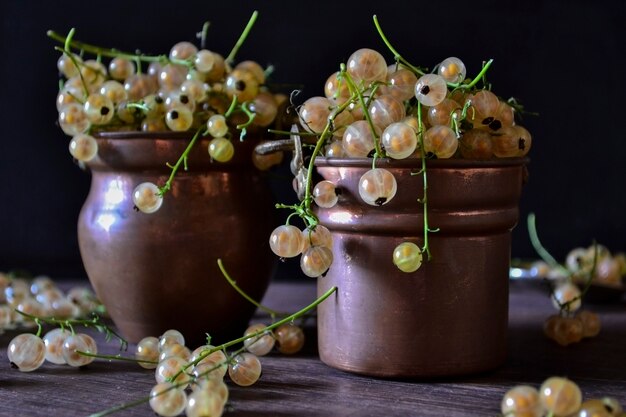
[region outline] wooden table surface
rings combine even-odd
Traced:
[[[616,398],[626,407],[626,312],[624,301],[586,306],[601,315],[603,329],[599,336],[564,348],[545,338],[541,330],[544,319],[554,313],[546,292],[538,285],[512,282],[510,299],[509,356],[506,364],[498,370],[478,375],[435,380],[384,380],[350,374],[333,369],[320,362],[316,350],[314,322],[305,329],[308,338],[303,352],[294,356],[285,356],[277,353],[261,358],[264,371],[259,382],[251,387],[243,388],[235,386],[226,378],[230,391],[230,401],[225,416],[275,416],[498,416],[502,395],[515,384],[530,384],[538,387],[545,378],[555,375],[566,376],[578,383],[585,398],[611,396]],[[0,335],[0,416],[86,416],[118,404],[146,397],[154,383],[153,371],[144,370],[135,364],[98,360],[83,369],[45,363],[38,371],[23,373],[11,368],[6,356],[6,348],[15,331]],[[295,311],[315,299],[314,281],[293,283],[278,282],[271,285],[263,303],[282,310]],[[154,416],[148,405],[143,404],[115,415],[123,416]],[[117,353],[117,342],[106,342],[98,335],[100,352]],[[253,321],[262,321],[268,318],[259,313]]]

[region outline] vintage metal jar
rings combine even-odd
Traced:
[[[163,185],[172,171],[165,164],[174,164],[185,149],[190,139],[189,134],[129,132],[97,134],[99,150],[97,157],[87,164],[92,173],[91,189],[79,217],[78,226],[79,246],[86,271],[97,295],[124,336],[134,343],[147,335],[158,336],[171,327],[180,330],[190,342],[202,344],[208,332],[217,341],[241,335],[256,308],[234,291],[223,277],[216,262],[219,257],[240,287],[256,299],[261,299],[268,285],[273,266],[273,257],[267,245],[268,236],[271,231],[273,210],[269,188],[251,161],[251,153],[258,140],[252,137],[243,142],[237,142],[234,160],[224,164],[210,161],[207,151],[208,140],[199,141],[188,156],[188,171],[180,169],[160,209],[156,213],[146,214],[135,211],[131,192],[140,183],[147,181]]]
[[[332,367],[362,374],[386,377],[428,377],[464,374],[488,370],[502,364],[506,357],[508,308],[508,278],[511,244],[511,231],[518,220],[518,204],[526,171],[524,159],[503,159],[484,161],[454,160],[434,160],[428,162],[428,216],[430,227],[440,230],[429,235],[432,258],[414,273],[403,273],[392,264],[392,252],[403,240],[423,245],[423,206],[417,199],[423,197],[422,175],[414,175],[421,167],[421,160],[378,160],[375,166],[390,170],[397,180],[398,190],[394,199],[382,207],[368,206],[360,199],[357,188],[359,179],[372,165],[371,159],[319,159],[315,163],[322,177],[335,183],[340,192],[338,204],[330,209],[318,208],[320,223],[329,228],[333,235],[333,263],[327,275],[318,279],[318,294],[323,293],[332,286],[338,286],[336,298],[327,300],[318,307],[318,341],[321,360]]]

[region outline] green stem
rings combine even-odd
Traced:
[[[448,83],[448,87],[449,86],[455,89],[471,89],[483,78],[493,62],[493,59],[489,59],[485,64],[479,73],[471,82],[466,84],[456,83]]]
[[[205,48],[206,46],[206,40],[208,32],[208,30],[210,26],[210,22],[208,21],[206,21],[203,25],[200,37],[200,44],[201,48]]]
[[[236,95],[233,95],[233,97],[230,105],[226,112],[224,113],[224,117],[227,118],[233,113],[236,108],[238,101],[238,99]]]
[[[424,75],[424,72],[419,68],[414,66],[401,56],[391,44],[383,32],[376,15],[374,15],[373,20],[376,28],[380,36],[387,47],[394,55],[394,59],[400,62],[407,67],[412,71],[420,75]]]
[[[172,380],[175,380],[177,376],[184,372],[189,368],[194,366],[201,362],[204,358],[217,351],[222,351],[229,347],[237,344],[251,338],[255,338],[272,330],[284,324],[292,322],[303,316],[337,291],[337,287],[333,286],[321,296],[304,308],[278,321],[255,332],[246,335],[223,344],[204,351],[199,354],[197,359],[191,362],[184,367],[176,374],[172,376]]]
[[[362,107],[364,116],[367,121],[371,131],[374,138],[375,151],[375,155],[382,157],[384,156],[380,147],[379,136],[376,132],[374,124],[369,113],[367,104],[365,102],[362,92],[356,86],[350,75],[346,72],[345,64],[341,64],[341,76],[345,79],[348,86],[353,95],[355,94],[358,98],[359,102]]]
[[[236,281],[232,279],[226,270],[221,259],[217,259],[217,263],[224,277],[228,282],[241,296],[254,305],[259,309],[266,312],[271,315],[273,319],[277,316],[285,316],[290,314],[277,311],[267,307],[261,304],[255,300],[245,292],[237,285]]]
[[[420,172],[421,172],[423,180],[423,198],[421,202],[423,206],[424,236],[424,244],[422,250],[422,252],[426,253],[428,261],[432,259],[429,243],[429,236],[430,230],[428,220],[428,202],[427,191],[428,187],[427,182],[426,156],[423,139],[424,134],[421,113],[421,102],[418,101],[417,106],[418,129],[418,133],[422,167]]]
[[[328,291],[318,298],[312,303],[297,312],[286,317],[281,320],[252,333],[210,349],[203,350],[198,356],[198,358],[184,366],[175,374],[168,379],[174,381],[183,373],[188,369],[195,366],[208,356],[217,351],[223,351],[227,348],[251,338],[255,338],[268,332],[284,324],[289,323],[303,316],[318,305],[335,292],[337,291],[337,287],[331,287]],[[113,412],[129,408],[123,405],[104,411],[105,414],[95,414],[90,417],[97,417],[109,414]],[[135,405],[148,401],[149,397],[131,403]],[[245,350],[245,346],[235,352],[235,356],[239,352]],[[206,373],[211,372],[209,369]],[[221,364],[215,367],[221,366]]]
[[[530,213],[527,218],[527,225],[530,239],[533,247],[537,253],[550,267],[554,269],[558,269],[566,273],[569,277],[570,273],[568,270],[560,264],[555,259],[542,244],[539,239],[536,227],[536,218],[534,213]]]
[[[93,353],[81,351],[78,350],[75,352],[83,356],[90,357],[107,360],[111,360],[124,361],[138,363],[158,364],[158,361],[155,361],[139,359],[129,357],[125,357],[118,354],[116,355],[93,354]]]
[[[235,45],[225,60],[227,64],[232,64],[238,51],[246,39],[256,20],[258,16],[258,11],[255,10],[252,14],[244,30],[237,41]]]
[[[145,62],[168,62],[188,66],[192,65],[189,60],[171,59],[165,55],[151,56],[120,51],[112,48],[105,48],[82,42],[72,40],[69,36],[65,37],[51,30],[47,30],[47,36],[64,44],[66,50],[70,51],[69,47],[79,50],[90,53],[97,56],[99,55],[111,58],[119,57],[131,60],[139,60]],[[73,35],[73,29],[69,33]]]
[[[184,152],[183,152],[174,166],[171,166],[171,173],[169,177],[164,186],[159,188],[159,195],[162,196],[171,189],[171,185],[176,174],[179,169],[181,164],[184,164],[186,171],[187,167],[187,159],[190,152],[200,135],[203,128],[199,128],[196,132],[190,142],[187,146]]]
[[[73,325],[80,325],[87,328],[93,328],[106,334],[107,341],[112,335],[120,341],[120,350],[126,350],[128,343],[124,338],[108,326],[102,322],[101,317],[96,315],[91,319],[60,319],[45,317],[40,317],[29,314],[16,309],[15,311],[21,315],[34,321],[40,326],[43,323],[62,327],[61,328],[67,327],[71,329],[74,334]]]

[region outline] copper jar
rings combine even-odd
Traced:
[[[223,277],[216,262],[219,257],[240,287],[254,298],[260,300],[268,286],[273,266],[273,257],[267,245],[268,236],[271,231],[273,210],[269,188],[251,161],[251,153],[258,140],[252,137],[236,144],[235,158],[227,163],[211,162],[207,150],[208,139],[199,141],[188,156],[188,172],[181,167],[160,209],[151,215],[135,211],[131,193],[138,184],[148,181],[163,186],[171,172],[166,163],[175,164],[191,139],[189,134],[128,132],[97,134],[98,156],[87,164],[92,173],[91,189],[79,216],[78,233],[81,256],[90,281],[114,322],[129,341],[136,342],[146,336],[158,336],[169,328],[179,329],[190,343],[203,344],[208,332],[216,341],[227,340],[242,333],[256,308],[234,291]]]
[[[511,244],[511,231],[518,220],[518,204],[525,175],[525,159],[504,159],[484,161],[452,160],[434,160],[427,163],[429,226],[440,230],[428,235],[433,258],[414,273],[403,273],[393,265],[392,254],[395,247],[406,240],[423,245],[423,206],[417,199],[423,197],[423,175],[414,175],[421,167],[421,160],[377,161],[376,166],[393,172],[398,184],[396,197],[382,207],[369,206],[360,199],[357,188],[359,179],[372,165],[371,159],[320,159],[315,162],[322,177],[335,183],[340,192],[338,204],[330,209],[318,209],[319,221],[332,231],[334,261],[326,276],[318,279],[318,295],[332,286],[338,286],[337,296],[318,306],[318,341],[321,360],[332,367],[361,374],[386,377],[427,377],[466,374],[492,369],[505,362],[508,312],[508,278]]]

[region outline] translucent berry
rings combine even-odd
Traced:
[[[336,205],[338,198],[335,185],[331,181],[324,180],[317,183],[314,187],[312,192],[313,198],[316,204],[320,207],[326,208],[330,208]]]
[[[88,60],[83,63],[80,68],[80,72],[82,76],[82,80],[86,83],[91,91],[97,88],[103,84],[107,77],[107,70],[105,66],[100,62],[96,60]]]
[[[271,233],[269,241],[271,250],[278,256],[285,258],[295,257],[301,253],[304,244],[301,231],[297,227],[290,225],[282,225],[278,227]]]
[[[271,331],[264,331],[258,336],[245,339],[243,343],[247,351],[257,356],[263,356],[269,353],[274,348],[275,340]],[[245,336],[256,333],[263,330],[266,326],[265,324],[257,323],[248,327],[244,333]]]
[[[265,84],[265,72],[261,65],[254,61],[250,60],[246,60],[237,64],[234,69],[237,70],[242,70],[249,71],[255,78],[260,85]]]
[[[159,338],[159,349],[162,349],[167,346],[171,344],[177,343],[185,346],[185,339],[183,334],[179,331],[175,329],[167,329]]]
[[[150,398],[149,402],[150,406],[154,412],[161,416],[168,417],[173,417],[179,415],[184,411],[187,404],[187,396],[183,389],[175,387],[171,382],[161,382],[153,387],[150,393]]]
[[[208,50],[204,49],[197,52],[193,60],[195,68],[199,71],[203,73],[208,73],[213,67],[216,61],[215,54]]]
[[[388,203],[395,196],[397,189],[397,185],[396,180],[392,173],[387,170],[380,168],[376,168],[368,171],[360,177],[358,188],[360,197],[368,204],[376,206],[380,206]]]
[[[44,335],[43,340],[46,350],[45,355],[45,359],[50,362],[56,364],[65,364],[66,361],[63,355],[63,346],[65,339],[72,334],[69,330],[59,328],[55,328]]]
[[[170,59],[186,60],[190,58],[195,55],[198,51],[197,47],[193,43],[186,41],[182,41],[175,44],[171,49],[169,55]]]
[[[489,90],[482,90],[472,95],[471,99],[471,106],[468,110],[468,115],[475,127],[488,127],[498,113],[500,102],[497,96]]]
[[[87,162],[93,159],[97,155],[98,147],[97,141],[92,136],[82,133],[74,136],[71,140],[69,144],[69,151],[72,156],[76,159],[80,161]]]
[[[79,65],[83,62],[79,55],[72,54],[72,58],[64,53],[57,59],[57,67],[59,71],[64,75],[66,80],[79,75],[79,69],[74,63],[75,60]]]
[[[440,64],[438,68],[438,73],[446,82],[453,83],[458,83],[462,82],[465,78],[466,74],[466,68],[463,62],[458,58],[454,57],[450,57],[443,60]]]
[[[419,269],[422,263],[422,251],[414,242],[403,242],[396,247],[393,252],[393,263],[403,272],[409,273],[414,272]]]
[[[178,105],[172,108],[166,113],[165,121],[169,129],[173,131],[184,131],[188,130],[191,126],[193,122],[193,115],[191,111],[187,107]]]
[[[339,105],[345,103],[351,96],[347,83],[343,80],[339,78],[340,72],[336,72],[330,75],[325,84],[324,90],[326,98],[333,100],[334,104]]]
[[[110,80],[103,83],[99,90],[100,94],[108,98],[114,105],[120,102],[128,99],[128,94],[124,87],[120,82],[114,80]]]
[[[153,213],[160,209],[163,202],[163,198],[160,194],[159,188],[154,184],[150,182],[145,182],[138,185],[133,192],[133,201],[136,208],[145,213]]]
[[[302,232],[304,243],[303,252],[307,249],[312,246],[324,246],[332,250],[332,246],[333,240],[332,235],[328,228],[322,225],[317,224],[314,229],[309,228],[305,228]]]
[[[530,133],[526,129],[518,125],[503,128],[492,135],[493,147],[494,154],[498,157],[504,158],[509,157],[524,157],[529,151],[532,143],[532,139]]]
[[[304,345],[305,341],[305,337],[304,333],[300,327],[292,323],[287,323],[280,326],[274,330],[274,332],[279,352],[286,354],[294,354],[300,351]]]
[[[235,357],[229,366],[228,372],[231,379],[234,383],[240,386],[249,386],[255,383],[259,378],[262,370],[260,361],[256,356],[248,352],[244,352]]]
[[[97,345],[92,337],[86,334],[74,334],[65,338],[62,349],[63,357],[68,365],[75,367],[84,366],[94,361],[94,358],[89,356],[84,355],[78,352],[94,354],[98,353]]]
[[[138,360],[149,361],[151,362],[138,362],[139,366],[146,369],[155,369],[159,358],[159,341],[156,337],[150,336],[142,339],[138,342],[136,347],[135,354],[135,358]]]
[[[458,148],[459,142],[453,130],[446,126],[438,125],[440,126],[434,126],[428,129],[424,134],[423,144],[425,153],[430,153],[441,159],[449,158],[453,156]]]
[[[464,133],[459,140],[459,147],[462,157],[468,159],[490,159],[493,155],[493,143],[491,135],[488,131],[477,129],[472,129]]]
[[[194,374],[197,377],[205,377],[205,379],[222,379],[227,371],[227,363],[228,361],[223,351],[219,350],[213,352],[209,354],[206,353],[215,347],[211,345],[206,345],[197,348],[193,351],[189,362],[195,362],[202,357],[202,359],[194,366]]]
[[[225,403],[218,394],[207,389],[199,389],[191,393],[188,398],[185,410],[186,417],[218,417],[222,415]]]
[[[343,144],[342,140],[331,140],[327,146],[325,150],[325,157],[330,158],[341,158],[345,156],[345,152],[343,148]]]
[[[525,385],[518,385],[506,392],[501,403],[501,413],[506,416],[515,417],[543,417],[543,410],[539,398],[539,393],[537,389],[531,386]]]
[[[331,250],[325,246],[311,246],[302,253],[300,264],[302,272],[309,277],[315,278],[323,275],[330,267],[333,261],[333,255]]]
[[[601,322],[598,314],[592,312],[587,310],[581,310],[576,313],[575,318],[579,320],[582,324],[583,328],[583,337],[594,337],[598,335],[600,331],[601,327]]]
[[[313,133],[321,133],[327,125],[328,121],[333,105],[332,101],[324,97],[312,97],[305,101],[300,108],[298,113],[301,126],[307,131]]]
[[[557,377],[552,377],[543,382],[539,390],[540,401],[545,409],[556,417],[567,416],[575,412],[580,408],[582,400],[582,394],[578,386],[573,382],[565,378]]]
[[[347,62],[347,71],[357,84],[361,82],[366,86],[375,81],[379,81],[384,82],[387,74],[387,65],[383,56],[378,52],[374,50],[365,48],[356,51],[350,56]]]
[[[374,141],[376,140],[367,121],[362,120],[358,120],[347,127],[343,135],[342,144],[346,155],[350,157],[367,157],[369,154],[375,147]],[[375,134],[380,137],[381,131],[380,127],[375,126]]]
[[[133,62],[127,59],[120,57],[114,57],[110,62],[108,68],[109,75],[115,80],[119,81],[123,81],[135,73],[135,66]]]
[[[235,95],[240,103],[253,100],[259,94],[259,83],[255,76],[250,71],[239,69],[234,69],[227,77],[225,81],[225,91],[231,99]]]
[[[191,351],[185,346],[178,343],[173,343],[165,346],[161,349],[158,358],[158,363],[170,357],[175,356],[180,358],[186,361],[189,361],[191,356]]]
[[[425,74],[419,78],[415,86],[415,96],[420,103],[426,106],[434,106],[440,103],[445,99],[448,92],[446,81],[441,76],[434,74]]]
[[[136,101],[140,100],[146,96],[157,91],[152,80],[150,77],[144,74],[136,74],[127,78],[124,82],[124,89],[126,90],[127,94],[129,100]]]
[[[417,77],[412,71],[394,64],[389,66],[388,65],[386,81],[388,85],[379,87],[382,94],[389,94],[401,101],[410,100],[414,95],[415,84],[417,83]]]
[[[255,115],[253,122],[254,125],[265,127],[269,126],[274,120],[278,112],[278,108],[276,103],[272,94],[267,92],[260,92],[254,99],[250,105],[250,109]]]
[[[221,137],[222,138],[214,138],[209,142],[208,151],[209,154],[213,160],[224,163],[230,161],[233,157],[235,152],[233,143],[229,140],[225,138]]]
[[[108,123],[114,117],[114,106],[112,101],[107,97],[98,93],[94,93],[89,95],[84,105],[84,110],[90,122],[95,125],[100,125]]]
[[[155,370],[155,378],[158,384],[159,383],[169,380],[177,384],[181,384],[181,388],[184,388],[184,384],[189,382],[191,378],[186,372],[182,371],[187,364],[187,361],[177,356],[171,356],[159,362]]]
[[[370,105],[369,110],[369,114],[373,123],[382,129],[384,129],[392,123],[401,121],[406,115],[404,104],[393,96],[391,95],[381,95],[374,100]]]
[[[167,92],[172,91],[179,88],[186,79],[187,74],[188,70],[185,66],[181,65],[173,64],[167,64],[161,68],[158,77],[158,84],[161,89]]]
[[[252,161],[254,166],[258,169],[262,171],[268,170],[274,166],[279,165],[283,160],[284,156],[284,152],[280,151],[262,155],[255,152],[252,153]]]
[[[569,282],[565,282],[557,285],[554,290],[552,300],[554,307],[559,310],[563,308],[566,311],[575,311],[579,309],[581,305],[581,292],[575,284]]]
[[[446,97],[442,102],[436,105],[429,108],[427,117],[429,122],[431,126],[442,125],[450,126],[453,115],[459,122],[460,120],[462,107],[455,101]]]
[[[34,334],[25,333],[17,336],[12,339],[8,346],[7,355],[10,362],[13,365],[23,372],[29,372],[37,369],[44,363],[46,349],[43,340]]]
[[[415,130],[407,124],[403,122],[397,122],[391,124],[385,128],[381,137],[381,143],[384,148],[387,155],[392,158],[397,159],[405,159],[415,152],[418,142]]]
[[[84,133],[90,128],[91,124],[82,105],[78,103],[70,103],[62,108],[59,112],[59,116],[58,120],[63,132],[70,136],[73,136],[82,133]]]

